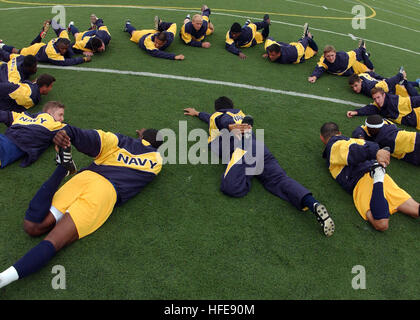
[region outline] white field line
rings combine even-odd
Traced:
[[[319,5],[316,5],[309,3],[293,0],[284,0],[286,1],[304,5],[316,7],[334,11],[347,14],[351,14],[351,12],[346,11],[333,8]],[[413,29],[405,26],[400,25],[386,21],[375,18],[371,18],[368,20],[372,20],[387,24],[389,24],[398,27],[409,30],[411,31],[420,33],[420,30]]]
[[[420,55],[420,52],[418,52],[408,49],[389,44],[384,43],[377,41],[364,38],[366,41],[395,49],[400,50],[418,55]],[[125,6],[121,8],[141,9],[154,10],[164,10],[171,11],[188,12],[192,12],[192,10],[181,9],[163,8],[148,8],[150,7],[145,8],[134,6]],[[236,17],[238,18],[258,20],[261,18],[256,17],[236,15],[234,14],[222,13],[214,12],[213,15],[218,15]],[[328,30],[321,29],[317,28],[312,28],[310,29],[318,31],[337,35],[347,37],[349,37],[349,34],[340,33]],[[272,23],[275,23],[302,28],[302,25],[295,24],[279,21],[271,20]],[[102,8],[108,6],[98,5],[88,5],[86,6],[65,6],[68,7],[80,8],[91,7],[98,7]],[[0,10],[13,10],[25,8],[28,9],[41,8],[38,6],[35,7],[0,8]],[[46,6],[42,8],[52,7],[54,6]],[[111,8],[115,8],[115,6],[110,6]],[[355,36],[359,39],[362,37]]]
[[[51,65],[40,64],[39,68],[51,69],[66,70],[103,73],[138,76],[165,79],[186,81],[209,84],[216,85],[226,86],[244,89],[273,93],[292,96],[313,99],[335,103],[343,105],[348,105],[358,107],[365,106],[361,104],[339,99],[320,96],[309,94],[262,87],[245,84],[214,80],[192,77],[179,76],[175,75],[153,73],[147,72],[141,72],[125,70],[106,69],[96,68],[92,68],[69,66],[64,67]]]

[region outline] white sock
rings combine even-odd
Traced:
[[[18,274],[16,270],[12,265],[11,267],[4,271],[5,272],[0,273],[0,288],[1,288],[9,284],[14,281],[18,280],[19,278]]]
[[[384,183],[385,171],[382,167],[377,167],[376,169],[375,167],[375,172],[373,176],[373,182],[374,184],[378,182]]]
[[[50,211],[53,215],[56,221],[56,225],[59,222],[64,215],[63,213],[58,210],[58,209],[53,206],[51,206],[50,209]]]

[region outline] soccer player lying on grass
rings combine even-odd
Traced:
[[[55,101],[49,101],[44,106],[42,112],[34,114],[26,113],[28,112],[21,113],[5,111],[0,111],[0,122],[5,124],[8,127],[4,134],[0,134],[0,167],[2,168],[22,158],[21,167],[26,167],[36,161],[40,156],[51,144],[56,132],[62,129],[69,130],[69,126],[63,123],[64,119],[64,112],[65,106],[59,102]]]
[[[207,36],[211,35],[214,31],[214,26],[209,20],[211,12],[207,5],[203,5],[201,9],[201,14],[196,14],[191,18],[189,14],[188,14],[180,31],[180,36],[184,43],[191,46],[195,47],[210,48],[211,45],[210,42],[204,41]]]
[[[250,116],[246,116],[241,110],[235,108],[232,101],[226,97],[219,97],[215,102],[215,113],[211,114],[200,112],[193,108],[185,108],[183,114],[196,117],[209,124],[209,145],[212,150],[223,159],[225,163],[229,162],[222,177],[221,190],[224,194],[233,197],[243,197],[250,191],[252,178],[255,176],[263,185],[266,189],[278,197],[289,202],[299,210],[309,208],[320,224],[326,236],[331,236],[334,232],[335,227],[332,219],[328,213],[326,207],[315,199],[310,191],[288,176],[265,145],[257,139],[252,131],[253,120]],[[250,154],[254,159],[249,159]]]
[[[379,87],[383,88],[385,93],[389,93],[394,94],[405,97],[412,96],[418,96],[419,94],[414,87],[419,87],[420,79],[417,80],[419,82],[407,81],[407,75],[402,66],[397,75],[390,78],[385,78],[373,72],[362,73],[358,75],[356,74],[351,75],[348,82],[354,93],[361,93],[371,98],[371,90],[375,87]]]
[[[87,56],[83,57],[79,57],[71,58],[74,54],[71,49],[69,37],[67,31],[62,28],[56,21],[52,20],[51,25],[58,36],[47,43],[40,42],[42,41],[41,33],[32,41],[31,46],[20,49],[7,45],[3,45],[3,50],[4,50],[10,53],[18,53],[25,56],[28,55],[34,55],[38,62],[43,62],[61,66],[66,66],[75,65],[91,61],[91,57]]]
[[[226,38],[225,46],[226,50],[234,54],[239,56],[240,59],[245,59],[248,57],[241,52],[239,48],[244,48],[251,47],[263,43],[268,36],[269,32],[270,19],[268,14],[264,14],[263,21],[253,23],[248,19],[242,28],[239,23],[235,22],[227,33]],[[261,29],[263,29],[262,32],[257,32]]]
[[[268,57],[270,61],[279,63],[284,64],[296,64],[301,63],[312,57],[316,55],[318,51],[318,47],[314,40],[312,35],[309,31],[308,23],[305,23],[303,37],[296,42],[288,43],[274,41],[272,38],[267,38],[264,45],[266,52],[263,56],[264,59]]]
[[[154,21],[155,25],[155,29],[136,30],[131,24],[130,20],[127,20],[125,24],[124,31],[129,33],[131,37],[130,40],[138,44],[140,48],[144,50],[149,54],[154,57],[167,59],[174,60],[184,60],[184,55],[180,54],[178,55],[171,53],[163,51],[173,42],[176,32],[176,23],[164,22],[157,16],[155,16]]]
[[[17,54],[11,54],[8,52],[1,49],[1,43],[0,46],[0,60],[4,61],[0,63],[0,82],[9,82],[17,84],[25,80],[28,80],[31,76],[37,72],[37,59],[32,55],[25,56]]]
[[[56,80],[54,77],[48,74],[42,74],[33,82],[26,80],[18,84],[9,82],[0,82],[0,110],[9,111],[22,112],[38,104],[41,100],[41,95],[47,95],[52,90],[53,84]]]
[[[70,139],[65,131],[59,131],[54,139],[55,143],[61,147],[57,155],[57,167],[50,177],[41,187],[31,201],[25,215],[24,224],[24,231],[33,237],[48,233],[44,240],[26,253],[20,260],[0,274],[0,288],[5,286],[14,281],[25,277],[39,270],[44,266],[64,247],[96,231],[109,217],[116,205],[121,205],[137,194],[158,175],[162,166],[162,159],[157,149],[162,142],[157,139],[158,130],[150,129],[137,130],[138,139],[99,130],[82,130],[73,127],[71,142],[79,151],[94,158],[93,162],[74,176],[59,189],[60,184],[68,173],[74,173],[75,169],[70,150]]]
[[[420,209],[419,203],[413,200],[411,196],[397,185],[385,171],[385,167],[389,165],[390,161],[390,152],[380,148],[378,144],[373,142],[360,139],[349,138],[341,134],[337,124],[329,122],[323,125],[320,130],[320,139],[324,143],[325,147],[323,154],[330,172],[334,179],[349,193],[353,195],[353,200],[357,210],[364,220],[368,220],[375,229],[379,231],[384,231],[388,229],[390,215],[398,211],[415,218],[419,217]]]
[[[415,165],[420,165],[420,133],[406,131],[399,128],[391,122],[383,118],[379,115],[375,114],[367,117],[364,125],[358,127],[353,131],[352,136],[354,138],[358,138],[376,142],[381,148],[388,147],[390,150],[391,156],[405,161]]]
[[[323,75],[325,71],[329,73],[341,76],[349,76],[354,73],[358,74],[373,71],[374,67],[369,58],[369,55],[366,51],[365,41],[361,40],[357,49],[347,52],[341,51],[337,52],[333,46],[327,45],[324,49],[323,55],[308,80],[309,82],[314,83]]]
[[[383,118],[388,118],[397,123],[413,127],[420,131],[420,96],[404,97],[387,93],[385,93],[383,89],[379,87],[376,87],[371,90],[372,97],[374,101],[373,103],[352,111],[347,111],[347,117],[360,116],[365,116],[375,114],[380,114]]]
[[[78,28],[75,26],[73,20],[69,24],[68,29],[73,35],[76,41],[71,45],[72,49],[75,54],[80,54],[91,55],[97,52],[101,52],[105,51],[106,47],[109,43],[111,39],[111,35],[108,29],[104,24],[103,19],[97,18],[95,14],[91,14],[90,18],[92,27],[88,31],[79,32]]]

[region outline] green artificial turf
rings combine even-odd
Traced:
[[[346,111],[355,107],[315,99],[205,83],[143,76],[42,68],[37,73],[51,73],[57,80],[51,93],[30,112],[39,112],[47,100],[61,100],[66,106],[65,120],[75,126],[123,133],[134,137],[136,128],[169,128],[179,133],[179,121],[187,121],[188,131],[197,128],[207,129],[207,125],[196,118],[185,117],[182,110],[188,106],[212,113],[214,100],[221,95],[230,96],[238,108],[254,116],[256,129],[264,129],[264,141],[289,175],[311,190],[316,198],[326,205],[336,224],[336,232],[330,239],[324,236],[314,216],[297,210],[288,203],[272,195],[254,178],[251,193],[240,199],[229,198],[219,191],[220,181],[225,168],[224,164],[167,164],[154,181],[138,195],[114,211],[110,218],[98,231],[64,249],[42,270],[0,290],[0,299],[268,299],[419,299],[418,254],[420,239],[419,222],[400,214],[391,217],[389,230],[384,233],[377,232],[358,215],[350,196],[333,180],[322,158],[323,145],[319,138],[319,128],[324,122],[335,121],[346,135],[363,122],[363,118],[346,119]],[[142,72],[215,80],[334,98],[361,104],[368,104],[371,99],[351,93],[346,78],[326,75],[312,85],[307,80],[320,56],[298,65],[278,65],[262,59],[262,45],[242,50],[249,58],[242,61],[224,49],[225,34],[233,22],[245,23],[247,16],[259,20],[266,11],[271,14],[270,34],[276,41],[291,42],[300,39],[303,24],[308,21],[320,49],[331,43],[339,50],[349,51],[357,47],[357,42],[346,34],[365,38],[377,73],[387,77],[395,75],[402,64],[410,80],[420,77],[420,45],[418,41],[420,5],[412,1],[362,1],[375,9],[376,17],[367,20],[366,30],[353,30],[350,19],[352,9],[359,1],[308,0],[302,1],[212,1],[206,4],[213,9],[211,17],[216,32],[207,39],[213,44],[209,50],[184,46],[178,36],[166,51],[185,54],[185,61],[172,61],[150,57],[133,43],[122,30],[126,19],[139,28],[152,28],[155,14],[178,24],[178,32],[186,14],[198,11],[201,4],[191,0],[142,1],[124,0],[118,4],[134,7],[121,8],[110,0],[87,1],[67,0],[63,3],[88,6],[66,7],[67,23],[72,19],[80,29],[87,28],[91,11],[103,18],[113,37],[108,50],[79,67]],[[29,168],[21,168],[17,162],[0,171],[0,272],[9,267],[43,238],[30,238],[23,232],[22,222],[29,201],[55,168],[52,146]],[[0,37],[7,44],[24,47],[34,38],[44,20],[54,16],[51,9],[34,5],[34,1],[0,2]],[[420,200],[419,168],[394,159],[386,172],[415,199]],[[54,276],[51,272],[54,265],[63,265],[66,271],[66,290],[54,290],[50,284]],[[366,290],[352,289],[352,267],[362,265],[366,270]],[[88,165],[92,159],[74,150],[74,158],[79,168]],[[2,10],[2,8],[31,7],[27,9]],[[111,7],[89,7],[89,5],[115,5]],[[51,29],[46,39],[51,39],[54,33]]]

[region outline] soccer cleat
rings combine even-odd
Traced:
[[[46,36],[51,24],[51,20],[45,20],[43,24],[43,28],[40,34],[41,39],[44,39],[45,37]]]
[[[309,33],[309,24],[307,23],[305,23],[303,27],[303,38],[307,37]]]
[[[127,24],[131,24],[131,22],[128,18],[125,22],[125,27],[124,25],[123,31],[126,32],[128,31],[127,26]]]
[[[0,49],[2,49],[5,44],[4,45],[3,40],[0,39]]]
[[[359,42],[359,48],[362,47],[365,49],[366,49],[366,44],[364,39],[360,39]]]
[[[155,30],[159,30],[160,25],[162,21],[159,17],[160,16],[155,16],[154,19],[154,26]]]
[[[271,24],[270,18],[268,14],[265,14],[263,17],[263,21],[269,23],[267,24]]]
[[[185,19],[191,20],[191,18],[190,14],[187,14],[186,18]]]
[[[403,66],[402,65],[399,69],[399,73],[401,74],[405,73],[403,72],[405,71]],[[401,85],[405,84],[404,83],[404,79],[405,81],[404,77],[399,83]]]
[[[335,225],[326,208],[323,204],[317,203],[314,205],[315,209],[317,221],[318,221],[323,229],[324,234],[328,237],[332,236],[335,230]]]
[[[59,147],[59,151],[57,152],[56,153],[56,164],[65,167],[68,171],[66,176],[73,174],[77,172],[77,169],[75,164],[72,158],[71,150],[71,146],[64,148]]]
[[[245,25],[249,25],[251,22],[250,18],[249,20],[248,18],[245,23]]]
[[[74,26],[74,21],[70,21],[70,24],[69,22],[67,30],[70,32],[71,28],[71,26]]]
[[[420,78],[416,79],[415,81],[418,85],[420,88]]]

